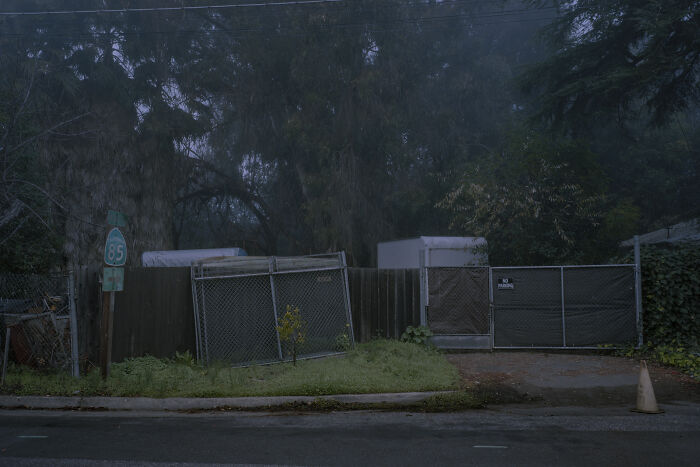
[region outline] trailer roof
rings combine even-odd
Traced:
[[[467,237],[445,236],[422,236],[405,239],[378,242],[381,244],[393,243],[409,241],[421,240],[426,247],[431,248],[453,248],[457,249],[464,248],[470,248],[481,245],[486,245],[486,239],[483,237]]]

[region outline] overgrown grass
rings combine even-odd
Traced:
[[[112,365],[111,376],[103,382],[97,370],[77,380],[64,373],[47,373],[24,367],[9,367],[5,385],[1,389],[4,394],[29,395],[51,395],[175,397],[224,397],[247,396],[314,395],[357,393],[428,391],[458,389],[459,377],[456,368],[449,363],[440,352],[421,345],[387,340],[378,340],[364,344],[360,344],[353,350],[341,356],[299,361],[295,367],[290,363],[244,368],[231,368],[222,364],[202,368],[182,358],[168,360],[146,357],[132,359]]]

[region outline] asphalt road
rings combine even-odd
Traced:
[[[611,409],[506,407],[501,409],[445,414],[351,412],[322,414],[210,413],[193,414],[112,412],[0,411],[0,465],[205,465],[209,464],[278,465],[688,465],[696,465],[700,455],[700,404],[680,404],[667,407],[663,415],[642,415],[620,408]]]

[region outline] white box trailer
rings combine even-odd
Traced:
[[[486,238],[480,237],[446,237],[423,236],[415,238],[383,242],[377,244],[378,269],[416,269],[424,267],[449,267],[482,266],[488,265],[487,246]]]

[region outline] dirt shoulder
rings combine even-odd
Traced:
[[[511,351],[477,352],[450,354],[446,358],[459,369],[464,388],[491,393],[521,394],[536,404],[547,406],[587,406],[634,405],[636,398],[636,387],[639,375],[639,362],[632,359],[601,355]],[[677,401],[700,402],[700,382],[672,369],[650,364],[649,369],[657,401],[661,404]]]

